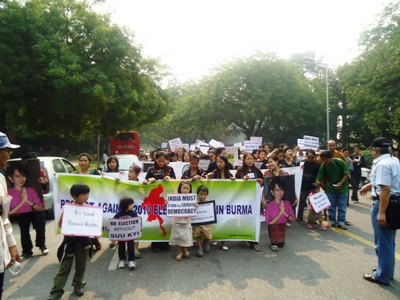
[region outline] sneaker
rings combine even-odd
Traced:
[[[214,247],[215,246],[218,244],[216,241],[212,241],[211,243]]]
[[[45,246],[41,247],[40,248],[40,249],[43,255],[47,255],[49,253],[49,249]]]
[[[32,254],[26,254],[24,253],[20,256],[20,260],[21,262],[26,260],[32,257]]]
[[[309,223],[307,223],[306,226],[308,229],[313,229],[313,225]]]
[[[74,294],[79,297],[84,295],[84,289],[82,288],[74,288]]]
[[[120,260],[118,266],[119,269],[121,269],[125,268],[125,261],[124,260]]]
[[[358,201],[353,201],[354,204],[358,204]]]
[[[204,246],[204,250],[205,252],[209,252],[210,250],[210,243],[205,243]]]
[[[286,223],[287,228],[288,227],[292,227],[290,223]]]
[[[128,263],[128,267],[130,270],[134,270],[136,267],[136,265],[135,261],[129,261]]]
[[[345,224],[345,225],[350,226],[351,225],[350,221],[347,221],[346,219]]]
[[[62,298],[63,293],[61,292],[54,292],[56,293],[52,293],[45,299],[50,300],[58,300]]]
[[[328,228],[323,225],[322,225],[317,228],[324,231],[328,230],[326,229]]]
[[[202,249],[198,249],[197,253],[196,254],[197,257],[202,257],[203,256],[203,252]]]

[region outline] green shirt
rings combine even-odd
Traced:
[[[349,188],[348,181],[347,179],[344,183],[339,190],[332,184],[337,184],[343,179],[344,175],[348,174],[349,172],[347,164],[341,159],[332,158],[332,164],[326,164],[324,163],[320,166],[316,181],[321,181],[326,178],[326,193],[336,193],[340,194],[347,193]],[[324,172],[326,168],[326,173]]]

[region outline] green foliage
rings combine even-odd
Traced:
[[[0,8],[0,65],[0,112],[7,112],[8,126],[26,135],[45,136],[76,137],[88,135],[95,136],[99,129],[103,136],[109,136],[122,127],[129,129],[153,122],[165,115],[168,95],[159,87],[160,74],[156,61],[143,59],[140,54],[140,50],[133,42],[133,34],[127,30],[111,24],[109,16],[95,13],[86,1],[64,0],[31,0],[22,4],[18,1],[7,1]]]

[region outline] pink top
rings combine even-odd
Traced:
[[[13,197],[10,204],[10,211],[17,206],[20,202],[21,191],[10,188],[8,191],[9,195]],[[41,200],[34,189],[29,187],[25,187],[27,194],[28,199],[29,201],[38,205],[42,206],[42,202]],[[19,214],[23,213],[32,212],[32,207],[26,202],[25,202],[16,213]]]
[[[265,216],[266,216],[266,224],[270,224],[271,221],[278,215],[280,210],[279,208],[281,203],[277,203],[277,202],[273,200],[267,203],[267,204]],[[284,204],[284,209],[285,213],[289,214],[290,216],[295,217],[293,208],[291,204],[288,200],[281,200]],[[283,224],[287,223],[288,219],[287,218],[283,213],[279,218],[274,224]]]

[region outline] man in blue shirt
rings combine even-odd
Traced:
[[[373,274],[364,274],[363,278],[371,282],[380,284],[389,285],[394,276],[395,252],[395,246],[396,230],[387,229],[386,216],[386,210],[390,200],[400,197],[400,166],[398,162],[390,157],[390,149],[391,141],[383,137],[379,137],[374,140],[372,144],[372,152],[374,159],[370,177],[371,183],[364,185],[360,191],[360,195],[364,195],[370,190],[374,201],[371,213],[372,224],[374,231],[375,248],[378,259],[378,266],[373,269]]]

